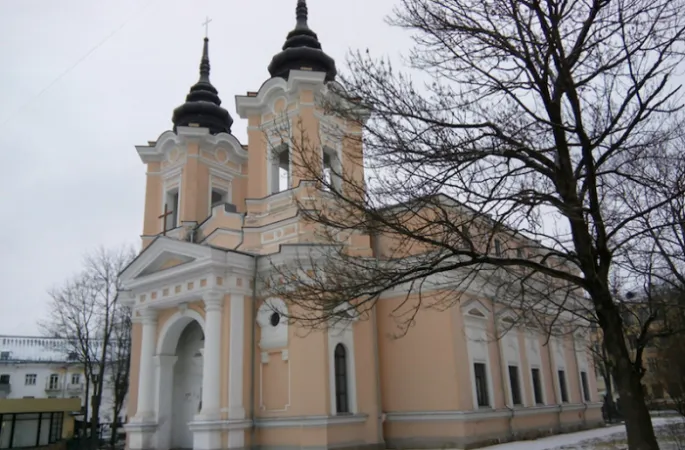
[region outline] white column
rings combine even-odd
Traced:
[[[168,394],[173,392],[173,387],[174,365],[178,359],[176,355],[158,355],[154,357],[157,373],[156,379],[157,379],[155,408],[157,412],[158,429],[157,434],[157,448],[171,448],[172,420],[173,409],[172,396]]]
[[[218,419],[220,415],[220,373],[221,351],[221,334],[222,312],[224,300],[224,293],[211,291],[203,295],[203,301],[205,305],[205,342],[203,354],[203,375],[202,406],[201,415],[203,419]]]
[[[245,299],[243,294],[231,294],[230,307],[230,360],[228,368],[229,378],[228,400],[229,410],[229,420],[245,420],[245,411],[243,405],[243,387],[244,347]],[[244,448],[245,444],[244,436],[245,434],[245,429],[234,429],[229,431],[228,440],[228,449],[237,449]]]
[[[136,416],[141,422],[144,419],[154,420],[154,406],[155,394],[154,390],[155,368],[155,345],[157,326],[157,311],[149,309],[141,310],[142,334],[139,371],[138,395]]]

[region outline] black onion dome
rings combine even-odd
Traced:
[[[209,128],[211,134],[230,133],[233,120],[228,111],[220,106],[221,102],[217,90],[211,83],[209,79],[210,67],[208,52],[208,38],[205,38],[200,68],[200,77],[198,82],[190,88],[190,91],[186,98],[186,102],[174,110],[172,119],[175,133],[178,126],[195,126]]]
[[[308,13],[306,0],[298,0],[296,11],[296,27],[287,36],[286,41],[282,48],[282,51],[273,57],[268,69],[272,77],[281,77],[287,80],[290,70],[299,70],[303,68],[314,71],[326,72],[325,82],[334,80],[337,73],[334,60],[324,52],[315,32],[310,29],[307,23]]]

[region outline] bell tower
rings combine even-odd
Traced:
[[[236,96],[237,111],[241,118],[248,120],[248,138],[250,174],[247,188],[248,198],[262,198],[284,191],[298,188],[302,182],[311,180],[313,171],[325,177],[333,188],[342,189],[342,181],[353,170],[362,171],[358,158],[352,158],[353,153],[361,156],[361,148],[344,136],[361,135],[361,129],[357,125],[326,114],[319,101],[324,96],[334,96],[332,85],[338,85],[335,81],[337,73],[335,62],[323,49],[317,35],[310,27],[308,21],[308,9],[305,0],[298,0],[296,8],[296,21],[294,29],[288,33],[280,52],[274,56],[267,68],[271,78],[262,85],[258,92],[248,92],[246,96]],[[357,168],[353,169],[352,159],[357,160]]]
[[[244,210],[247,166],[247,152],[231,132],[233,119],[227,110],[222,107],[218,91],[210,81],[209,39],[205,36],[199,71],[199,79],[190,89],[183,104],[174,109],[172,118],[173,130],[163,133],[158,140],[137,148],[140,158],[148,165],[143,239],[145,245],[159,234],[175,238],[191,240],[196,226],[211,215],[213,207],[224,204],[227,211],[240,212]]]

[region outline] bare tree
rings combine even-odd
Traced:
[[[128,393],[129,385],[130,368],[131,346],[131,333],[132,329],[131,312],[130,308],[119,304],[115,316],[109,353],[110,367],[108,384],[109,383],[113,392],[113,415],[112,432],[110,438],[110,446],[114,449],[117,439],[117,431],[120,424],[119,418]]]
[[[119,310],[124,307],[118,303],[118,275],[132,259],[135,254],[130,248],[111,250],[99,249],[85,258],[83,271],[63,286],[52,291],[49,318],[41,325],[48,334],[65,338],[69,344],[66,349],[67,354],[75,355],[74,360],[83,365],[86,381],[86,394],[85,419],[91,410],[89,425],[91,444],[94,448],[97,444],[103,388],[107,382],[105,375],[109,369],[110,349],[121,314]]]
[[[352,308],[364,317],[383,294],[400,287],[407,291],[407,301],[393,313],[406,332],[422,307],[450,308],[473,283],[520,314],[525,323],[551,332],[598,324],[625,414],[630,449],[658,449],[641,383],[642,371],[627,347],[620,299],[613,295],[610,281],[615,275],[624,281],[624,292],[642,284],[626,270],[645,258],[644,249],[664,230],[676,226],[672,215],[662,213],[684,195],[680,87],[674,79],[682,68],[685,4],[682,0],[595,0],[570,2],[562,0],[402,0],[390,22],[410,31],[415,44],[409,55],[410,73],[397,72],[387,60],[364,54],[352,55],[347,77],[325,88],[318,99],[333,127],[322,132],[337,137],[308,135],[300,122],[287,123],[282,137],[293,149],[293,174],[323,190],[317,202],[309,195],[298,196],[302,215],[315,224],[322,247],[302,254],[298,265],[276,267],[266,286],[295,306],[292,319],[311,325],[324,324]],[[322,170],[321,143],[336,139],[344,143],[343,164]],[[671,167],[673,176],[662,178],[658,166]],[[361,166],[366,169],[366,178],[359,176]]]

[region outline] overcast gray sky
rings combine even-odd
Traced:
[[[236,116],[234,95],[257,89],[268,77],[267,67],[272,56],[279,51],[287,33],[294,27],[296,0],[59,0],[0,0],[0,147],[3,158],[0,170],[0,334],[38,334],[37,320],[44,317],[48,289],[63,282],[80,269],[82,256],[100,245],[111,247],[127,243],[138,246],[142,223],[145,170],[134,149],[171,128],[172,109],[183,102],[190,86],[196,82],[206,15],[211,17],[210,38],[211,79],[234,120],[233,133],[246,143],[245,123]],[[390,13],[395,0],[309,0],[309,22],[327,53],[336,59],[339,70],[345,70],[344,58],[351,49],[370,49],[373,54],[395,55],[410,43],[406,34],[385,24],[383,18]]]

